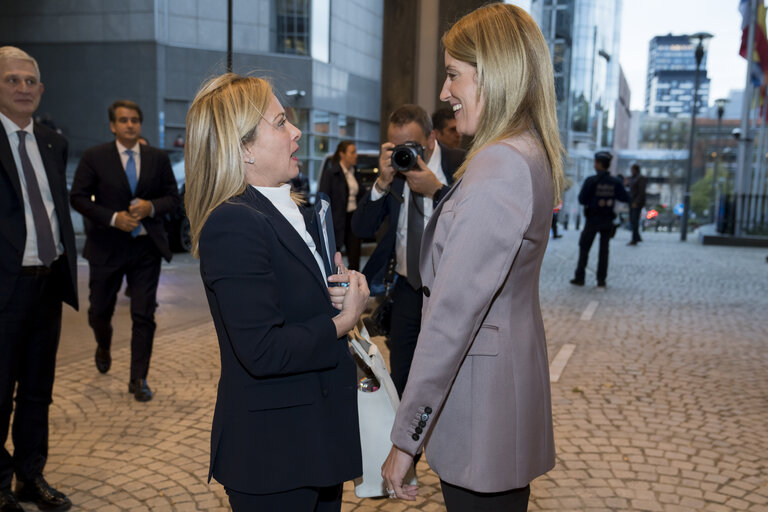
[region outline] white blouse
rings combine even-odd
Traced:
[[[311,236],[307,231],[304,217],[300,211],[298,206],[293,200],[290,195],[291,188],[290,184],[284,184],[278,187],[265,187],[255,186],[253,187],[265,196],[294,228],[307,245],[310,251],[313,255],[320,269],[324,279],[327,283],[327,277],[322,258]]]

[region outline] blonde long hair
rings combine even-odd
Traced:
[[[199,240],[201,231],[208,217],[215,208],[229,199],[244,192],[247,184],[245,166],[241,147],[256,139],[257,127],[268,107],[272,92],[272,88],[269,82],[261,78],[244,76],[227,72],[204,83],[193,101],[186,118],[185,171],[186,186],[185,199],[186,212],[189,219],[192,242],[192,255],[199,257]]]
[[[563,162],[565,152],[560,140],[557,121],[553,72],[548,46],[538,26],[525,11],[513,5],[494,3],[480,8],[464,16],[442,36],[442,45],[453,58],[475,65],[478,76],[478,98],[482,95],[484,104],[470,150],[464,163],[454,175],[457,179],[464,173],[470,160],[485,146],[533,128],[541,141],[551,166],[554,189],[554,205],[560,201],[564,183]]]

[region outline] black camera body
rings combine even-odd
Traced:
[[[424,158],[424,147],[419,143],[412,141],[407,141],[406,143],[393,147],[391,158],[391,166],[397,171],[409,171],[415,168],[418,168],[417,161],[418,157]]]

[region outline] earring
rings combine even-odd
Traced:
[[[247,160],[246,159],[245,163],[252,164],[255,162],[254,156],[253,158],[252,156]]]

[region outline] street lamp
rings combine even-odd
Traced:
[[[681,224],[681,241],[686,241],[687,237],[687,228],[690,211],[690,192],[692,175],[694,142],[696,114],[697,114],[698,93],[700,77],[700,65],[706,50],[705,46],[709,39],[713,37],[712,34],[701,32],[689,36],[691,42],[698,41],[695,52],[696,66],[694,88],[692,103],[691,122],[689,145],[689,160],[686,175],[684,194],[683,213]]]
[[[716,190],[717,176],[720,160],[720,156],[722,152],[720,135],[723,115],[728,99],[720,98],[715,101],[718,119],[716,137],[716,145],[717,149],[716,158],[714,164],[711,192],[711,201],[712,205],[710,218],[712,222],[716,221],[715,212],[717,208],[716,197]]]

